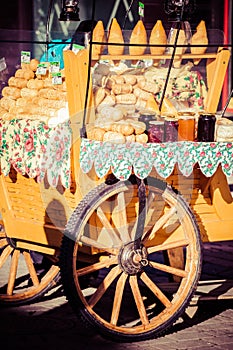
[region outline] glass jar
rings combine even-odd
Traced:
[[[201,114],[199,117],[198,121],[198,125],[197,138],[199,142],[210,142],[214,141],[215,137],[215,128],[216,118],[214,114]]]
[[[148,132],[150,125],[149,127],[149,123],[152,121],[155,121],[156,120],[155,115],[151,114],[141,114],[138,120],[145,123],[146,125],[146,129]]]
[[[149,123],[148,136],[148,141],[152,143],[160,143],[164,141],[164,122],[162,121],[152,121]]]
[[[164,140],[166,142],[176,142],[178,139],[178,121],[173,119],[165,119],[164,126],[164,133],[165,131]]]
[[[195,137],[195,119],[193,116],[184,114],[180,116],[178,122],[178,140],[181,141],[194,141]]]

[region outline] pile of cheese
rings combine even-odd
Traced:
[[[140,117],[143,115],[150,115],[157,116],[161,114],[167,114],[171,116],[176,116],[177,112],[172,103],[165,96],[161,112],[156,97],[161,90],[163,81],[158,81],[157,72],[154,72],[154,66],[147,69],[131,69],[123,64],[117,66],[106,63],[98,63],[93,71],[92,79],[95,110],[96,118],[94,126],[88,126],[87,131],[88,138],[100,141],[112,141],[116,143],[133,142],[147,143],[148,139],[146,129],[146,125]]]
[[[0,118],[4,120],[23,119],[35,119],[49,123],[59,118],[59,111],[64,110],[64,114],[67,108],[67,97],[65,80],[63,79],[62,84],[54,85],[49,73],[42,75],[36,74],[37,68],[39,63],[36,59],[32,59],[29,64],[22,64],[21,68],[16,70],[15,75],[9,78],[7,86],[2,89],[2,97],[0,100]]]

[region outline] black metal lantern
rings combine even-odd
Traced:
[[[196,0],[165,0],[165,11],[169,16],[168,20],[171,21],[187,21],[190,19],[191,15],[195,10],[196,6]]]
[[[59,20],[62,21],[78,21],[80,20],[79,15],[79,6],[78,8],[79,1],[75,0],[62,0],[62,9]]]

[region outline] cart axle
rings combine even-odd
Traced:
[[[136,274],[140,272],[143,268],[144,267],[148,265],[147,255],[148,255],[147,251],[145,247],[141,245],[140,248],[135,249],[135,242],[130,242],[122,247],[122,248],[119,255],[119,264],[124,272],[130,275]]]

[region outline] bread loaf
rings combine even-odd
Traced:
[[[161,20],[157,20],[157,21],[153,28],[152,29],[150,36],[149,43],[151,45],[166,45],[167,43],[167,36]],[[164,46],[160,47],[162,46],[155,47],[157,46],[151,46],[150,49],[151,54],[154,55],[163,55],[165,51],[166,47]]]
[[[26,79],[26,80],[33,79],[35,75],[33,71],[30,69],[18,69],[15,73],[15,77]]]
[[[8,81],[8,85],[11,86],[16,87],[21,89],[27,86],[27,81],[28,83],[27,79],[14,77],[10,77]]]
[[[104,29],[103,22],[100,20],[99,20],[96,25],[93,31],[93,35],[92,40],[94,42],[102,42],[102,43],[106,42],[105,32]],[[92,56],[99,55],[103,52],[104,48],[104,44],[100,45],[101,44],[93,44],[92,47]]]
[[[144,133],[142,134],[136,135],[135,140],[136,142],[143,143],[147,143],[148,141],[148,136]]]
[[[38,60],[33,58],[33,59],[30,60],[30,64],[29,65],[30,69],[34,72],[36,72],[39,62]]]
[[[126,93],[128,94],[124,94],[116,95],[116,103],[123,104],[135,104],[137,99],[136,98],[135,94],[131,93]]]
[[[44,86],[44,81],[37,78],[35,79],[30,79],[27,83],[27,87],[30,89],[34,89],[39,90],[43,88]]]
[[[90,139],[98,141],[103,141],[104,133],[105,135],[105,130],[101,128],[97,127],[95,127],[88,130],[87,128],[87,137]]]
[[[125,83],[121,84],[114,84],[112,88],[112,92],[117,95],[122,94],[127,94],[132,92],[133,90],[133,88],[131,84],[128,84]]]
[[[113,18],[111,23],[109,31],[108,36],[107,42],[111,44],[111,43],[118,44],[124,44],[124,40],[123,36],[122,31],[119,24],[116,19],[117,18]],[[124,51],[124,46],[114,45],[108,45],[108,53],[111,55],[123,55]]]
[[[105,142],[111,142],[119,144],[125,143],[126,139],[125,138],[121,133],[111,131],[107,131],[109,132],[104,133],[103,140]]]
[[[146,46],[139,46],[141,45],[146,45],[147,43],[147,35],[145,27],[142,21],[143,20],[139,20],[133,29],[131,34],[129,43],[132,44],[137,44],[138,46],[129,46],[129,51],[130,55],[143,55],[146,49]]]
[[[34,89],[25,88],[21,89],[21,97],[32,98],[36,96],[38,96],[38,90]]]
[[[15,106],[16,105],[16,101],[13,99],[9,97],[3,97],[0,101],[0,106],[5,110],[9,111],[10,108]]]
[[[20,96],[21,98],[21,90],[19,88],[6,86],[2,90],[2,96],[5,97],[10,97],[10,98],[15,100],[19,98]]]
[[[196,31],[193,35],[191,41],[191,45],[198,45],[198,44],[203,45],[208,45],[208,40],[206,28],[205,23],[202,19],[198,25],[196,29]],[[200,55],[204,54],[207,48],[207,46],[193,47],[191,46],[191,53],[194,54],[198,54]],[[195,59],[193,59],[194,64],[196,65],[199,63],[201,59],[199,58]]]

